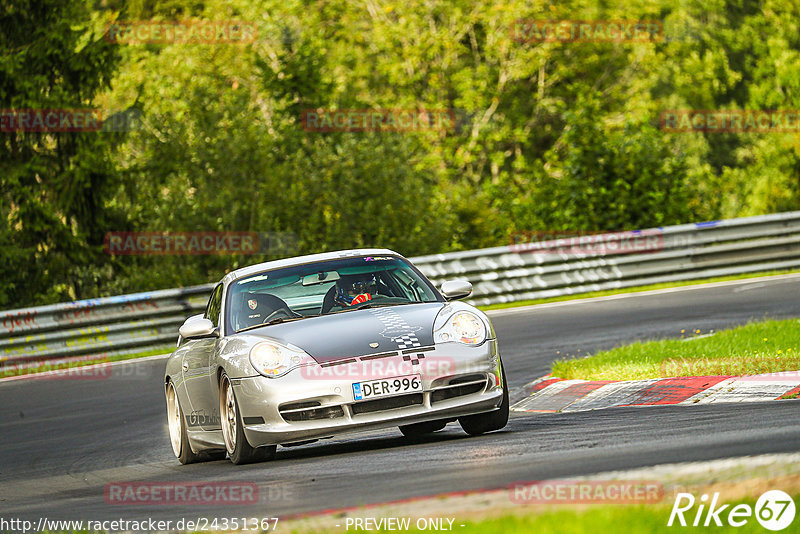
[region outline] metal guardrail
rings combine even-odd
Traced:
[[[779,214],[572,238],[410,258],[436,285],[447,279],[464,279],[473,283],[474,293],[468,301],[477,305],[484,305],[691,279],[773,270],[800,268],[800,211]],[[168,346],[176,341],[178,328],[188,316],[202,312],[213,284],[87,300],[0,312],[0,367],[57,359],[76,359],[83,356],[121,354]]]
[[[173,343],[177,338],[177,329],[188,316],[201,312],[204,308],[213,284],[185,288],[165,290],[86,300],[0,312],[0,362],[5,368],[10,363],[15,363],[78,357],[89,354],[122,354],[141,351]]]
[[[630,232],[612,233],[587,237],[588,245],[570,248],[569,242],[563,245],[552,241],[540,243],[535,246],[517,245],[413,258],[414,263],[436,284],[446,279],[462,279],[472,281],[474,289],[470,302],[476,305],[485,305],[684,280],[800,267],[800,211],[771,215],[674,226]],[[619,248],[620,241],[638,239],[644,243],[645,252],[627,253]],[[571,253],[552,252],[566,247]],[[540,249],[551,250],[540,254]]]

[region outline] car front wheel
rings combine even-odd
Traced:
[[[233,463],[238,465],[268,460],[275,456],[277,447],[276,445],[254,448],[248,442],[245,435],[237,401],[229,378],[223,372],[220,383],[220,411],[223,436],[228,456]]]
[[[506,426],[509,416],[509,392],[504,369],[501,362],[501,369],[503,385],[503,395],[501,404],[498,410],[490,412],[467,416],[459,418],[459,422],[463,430],[470,435],[477,435],[501,429]]]

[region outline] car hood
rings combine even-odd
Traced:
[[[433,327],[434,319],[445,303],[435,302],[382,307],[343,312],[286,323],[267,326],[246,333],[250,335],[272,339],[285,344],[291,344],[303,349],[319,363],[323,363],[348,357],[370,355],[389,351],[433,345]]]

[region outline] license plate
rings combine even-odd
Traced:
[[[389,396],[407,393],[422,392],[422,382],[419,374],[404,376],[353,383],[352,387],[353,391],[353,396],[356,401],[380,397]]]

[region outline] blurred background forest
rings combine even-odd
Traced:
[[[508,244],[514,233],[542,230],[594,231],[632,229],[800,209],[800,139],[796,133],[671,133],[659,130],[658,115],[666,109],[800,110],[800,4],[794,0],[580,0],[531,2],[527,0],[267,0],[131,0],[0,0],[0,109],[79,108],[140,111],[142,123],[134,131],[54,133],[0,132],[0,273],[0,309],[216,281],[229,270],[277,256],[111,256],[103,250],[104,234],[114,231],[230,231],[291,232],[297,236],[297,254],[371,245],[389,247],[409,256]],[[102,37],[112,20],[242,20],[257,26],[257,40],[248,44],[119,44]],[[300,127],[301,112],[310,109],[456,109],[458,126],[448,130],[385,132],[312,132]],[[513,38],[512,25],[519,20],[655,20],[663,22],[664,38],[655,42],[532,42]]]

